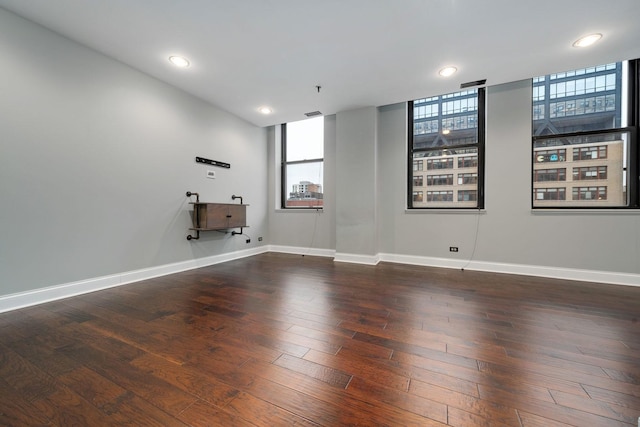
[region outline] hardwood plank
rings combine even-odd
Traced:
[[[420,345],[412,343],[406,343],[392,339],[387,339],[367,334],[357,333],[353,339],[362,341],[386,347],[391,349],[395,352],[399,352],[408,353],[428,359],[447,363],[451,365],[472,369],[478,369],[477,359],[461,356],[446,352],[446,347],[441,350],[437,350],[427,347],[428,344],[420,341]]]
[[[93,371],[85,367],[81,367],[66,373],[58,377],[58,380],[70,389],[97,408],[108,414],[113,413],[121,401],[131,399],[133,394],[125,388],[119,386]]]
[[[199,400],[179,414],[178,418],[182,421],[193,427],[229,426],[246,427],[252,427],[256,425],[238,416],[232,414],[220,408]]]
[[[466,413],[474,414],[474,419],[484,419],[483,423],[489,425],[493,424],[497,425],[518,426],[519,422],[517,414],[514,408],[490,402],[464,394],[458,393],[448,389],[425,383],[416,380],[412,380],[409,388],[409,392],[417,395],[443,404],[448,405],[450,414],[454,407]],[[462,426],[468,421],[463,421],[465,417],[461,417]]]
[[[585,390],[592,399],[598,400],[604,402],[611,403],[615,405],[623,406],[634,409],[640,414],[640,394],[636,392],[639,391],[636,387],[629,388],[629,393],[623,393],[592,386],[587,385],[583,386]]]
[[[566,427],[573,426],[573,424],[562,423],[557,421],[551,420],[542,416],[527,413],[523,411],[519,411],[520,418],[522,427]]]
[[[129,426],[142,425],[146,427],[165,427],[169,426],[176,427],[189,427],[187,424],[157,407],[148,400],[142,398],[134,394],[131,399],[122,401],[115,412],[110,415],[110,424],[102,424],[105,425]]]
[[[146,354],[132,361],[131,365],[139,369],[173,385],[185,391],[198,397],[200,401],[219,407],[223,407],[239,394],[239,390],[215,379],[216,378],[191,365],[177,365],[169,362],[164,359],[151,354]]]
[[[55,386],[48,395],[39,397],[31,403],[53,421],[53,425],[66,426],[70,426],[79,425],[83,426],[96,425],[108,425],[112,423],[110,415],[106,414],[95,407],[65,386]]]
[[[281,408],[268,402],[251,395],[243,392],[230,402],[225,409],[238,417],[250,422],[256,426],[269,427],[280,425],[319,426],[319,424]]]
[[[639,412],[635,409],[629,408],[626,406],[617,405],[588,398],[583,398],[572,394],[564,393],[552,390],[551,394],[558,405],[573,408],[585,412],[628,423],[632,425],[637,422]]]
[[[640,288],[385,263],[372,266],[337,263],[328,258],[267,253],[41,305],[0,314],[0,425],[192,425],[369,425],[557,427],[562,426],[636,426],[640,407],[640,339],[637,319],[640,312]]]
[[[447,405],[436,402],[423,397],[414,395],[410,393],[381,385],[375,378],[368,380],[358,377],[354,377],[348,386],[349,392],[351,395],[364,401],[372,399],[391,405],[403,410],[408,411],[426,418],[444,423],[447,423]]]
[[[447,424],[451,426],[460,427],[508,427],[517,426],[521,424],[512,424],[506,423],[493,419],[487,419],[475,413],[468,412],[455,407],[449,407]]]
[[[28,360],[42,371],[54,377],[77,368],[80,366],[78,363],[66,357],[49,346],[52,342],[37,336],[33,338],[12,343],[10,348],[24,359]]]
[[[54,377],[50,376],[39,369],[28,360],[23,358],[12,350],[0,344],[0,376],[7,384],[20,393],[23,398],[32,403],[47,396],[55,391],[57,387]]]
[[[79,345],[66,347],[60,350],[69,357],[82,363],[87,367],[119,386],[128,390],[136,390],[136,394],[168,413],[174,415],[179,413],[197,400],[195,396],[185,392],[165,381],[155,377],[135,367],[128,362],[92,346]]]
[[[252,385],[250,392],[254,395],[275,405],[302,416],[312,421],[325,426],[352,425],[377,425],[375,424],[406,426],[443,426],[440,422],[427,418],[419,416],[407,411],[402,411],[393,406],[373,400],[365,402],[346,394],[339,395],[333,390],[339,390],[334,387],[327,386],[331,391],[324,390],[319,393],[312,389],[312,395],[293,390],[279,384],[270,382],[262,378],[257,378]],[[308,381],[318,381],[308,377]]]
[[[345,357],[344,353],[336,355],[329,355],[311,350],[303,359],[325,366],[335,367],[337,369],[347,369],[352,376],[358,376],[362,378],[371,380],[375,378],[380,383],[389,388],[405,391],[408,389],[409,377],[398,374],[392,370],[388,370],[374,363],[370,363],[364,358],[357,358]]]
[[[0,378],[0,408],[0,425],[7,426],[47,426],[52,425],[48,417],[26,399],[15,389]],[[26,418],[25,414],[30,414]]]
[[[352,376],[351,374],[310,361],[285,354],[284,354],[272,363],[274,364],[303,374],[319,380],[336,387],[342,388],[346,388]]]

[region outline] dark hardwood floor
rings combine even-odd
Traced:
[[[291,426],[538,426],[637,426],[640,409],[640,288],[381,263],[378,267],[336,263],[332,259],[270,253],[1,314],[0,319],[0,426]]]

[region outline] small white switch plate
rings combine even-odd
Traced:
[[[211,170],[208,170],[207,173],[207,178],[213,179],[217,178],[216,177],[215,171]]]

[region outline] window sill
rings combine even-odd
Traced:
[[[632,208],[606,209],[570,208],[561,209],[559,208],[541,208],[537,209],[531,209],[531,213],[535,215],[604,215],[640,215],[640,210]]]
[[[321,213],[323,212],[323,208],[288,208],[286,209],[278,208],[274,210],[277,213]]]
[[[431,209],[405,209],[405,214],[475,214],[486,214],[486,209],[467,209],[469,208],[461,209],[433,208]]]

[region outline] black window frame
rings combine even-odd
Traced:
[[[287,149],[287,130],[287,123],[281,123],[281,165],[280,169],[281,175],[281,182],[280,208],[288,210],[322,210],[324,206],[324,197],[323,200],[323,204],[316,206],[286,206],[287,196],[286,182],[287,174],[287,166],[292,165],[318,163],[322,163],[322,167],[324,167],[324,158],[299,160],[293,161],[287,161],[286,157]],[[322,183],[323,195],[324,193],[324,183]]]
[[[480,210],[485,208],[484,188],[485,182],[485,153],[486,137],[485,133],[486,123],[486,87],[476,88],[477,92],[477,141],[473,143],[444,146],[440,146],[435,148],[424,148],[416,149],[414,146],[414,101],[409,101],[407,111],[408,134],[407,181],[407,209],[418,210],[445,210],[449,209],[460,210]],[[457,197],[453,198],[451,206],[425,206],[415,207],[413,203],[413,176],[414,153],[419,152],[433,151],[449,149],[464,149],[467,148],[475,148],[477,151],[477,198],[475,206],[456,206]],[[456,171],[455,164],[450,168],[439,168],[430,169],[426,166],[424,170],[429,170]],[[440,96],[440,102],[447,102],[447,97],[452,94],[444,94]],[[440,118],[441,121],[441,115],[430,117],[431,121],[435,118]],[[443,108],[438,109],[440,115]],[[437,125],[441,127],[441,122]],[[424,201],[428,200],[427,196]]]
[[[578,205],[568,206],[562,204],[545,206],[535,206],[535,173],[532,162],[531,167],[531,209],[536,210],[554,209],[565,210],[600,210],[604,209],[617,210],[636,210],[640,208],[640,153],[638,137],[638,128],[640,124],[640,59],[627,60],[627,90],[626,97],[628,101],[627,108],[626,126],[619,125],[608,129],[600,129],[554,133],[542,135],[536,135],[534,124],[536,107],[543,104],[536,104],[534,97],[535,90],[532,90],[532,144],[531,149],[535,159],[536,142],[540,141],[564,138],[588,137],[598,135],[613,135],[625,133],[629,135],[628,148],[628,163],[621,165],[626,173],[626,179],[627,205],[608,205],[598,206],[594,205],[582,206]],[[567,187],[565,200],[573,201],[573,187]],[[567,145],[563,147],[568,155],[570,150],[574,150],[582,147],[573,147]],[[597,180],[579,180],[578,183],[593,182],[597,184]],[[544,106],[549,104],[550,100],[547,92]],[[605,152],[605,159],[608,155],[608,147]],[[576,185],[575,187],[584,187],[584,185]],[[620,111],[625,110],[619,105]],[[620,98],[626,98],[622,93]],[[580,161],[584,159],[576,159]]]

